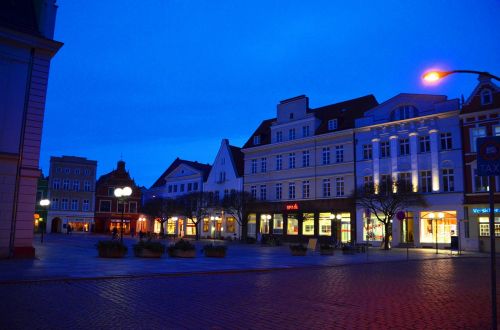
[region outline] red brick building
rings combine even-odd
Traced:
[[[134,180],[130,176],[129,172],[125,168],[125,161],[118,161],[117,168],[113,171],[100,177],[96,183],[95,223],[95,232],[104,233],[109,233],[115,226],[120,233],[121,227],[122,207],[123,209],[123,226],[124,234],[130,234],[131,227],[136,231],[137,221],[140,216],[141,195],[142,197],[141,189],[136,185]],[[132,195],[126,199],[124,203],[119,202],[114,195],[115,188],[122,188],[127,186],[132,189]]]
[[[482,251],[489,251],[489,205],[488,201],[489,189],[493,189],[495,196],[495,203],[500,203],[500,180],[497,176],[494,187],[489,187],[488,177],[477,176],[477,165],[476,142],[477,138],[489,136],[500,136],[500,89],[488,77],[480,76],[478,84],[462,107],[460,114],[462,133],[464,169],[464,198],[465,218],[464,225],[466,244]],[[496,204],[495,209],[495,230],[497,238],[496,251],[500,250],[499,242],[500,234],[500,210]]]

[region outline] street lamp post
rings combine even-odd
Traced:
[[[122,203],[121,225],[120,236],[120,243],[123,244],[123,237],[124,217],[125,201],[132,193],[132,189],[127,186],[122,188],[116,188],[114,191],[114,195],[119,200],[117,201]]]
[[[495,239],[494,216],[494,196],[493,192],[494,176],[489,174],[489,193],[490,215],[489,223],[490,233],[491,269],[491,298],[492,320],[492,329],[497,329],[497,317],[496,294],[496,254]],[[451,74],[458,73],[470,73],[500,81],[500,78],[488,72],[472,70],[453,70],[449,71],[432,71],[426,72],[422,78],[428,82],[435,82]]]
[[[41,199],[39,203],[42,208],[46,211],[48,207],[50,204],[50,200],[48,199]],[[43,243],[43,240],[46,223],[47,222],[46,215],[44,220],[43,218],[42,220],[41,237],[41,243]]]

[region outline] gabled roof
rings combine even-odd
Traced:
[[[243,177],[244,171],[244,156],[242,152],[241,153],[241,148],[234,146],[229,145],[230,151],[234,162],[236,173],[238,177]]]
[[[96,186],[99,186],[103,184],[113,184],[117,182],[122,182],[127,181],[131,182],[134,187],[136,187],[137,186],[135,182],[130,176],[129,172],[125,169],[125,162],[123,161],[118,161],[117,166],[117,168],[110,172],[106,174],[100,176],[98,180],[96,182]]]
[[[177,157],[172,163],[158,179],[153,184],[150,188],[153,188],[163,186],[165,182],[164,181],[165,177],[171,173],[178,167],[182,164],[189,166],[203,173],[203,181],[206,181],[208,175],[212,166],[207,164],[203,164],[196,161],[183,160]]]
[[[320,126],[315,130],[315,135],[325,134],[331,132],[328,129],[328,121],[331,119],[338,119],[338,127],[336,131],[345,129],[354,128],[354,120],[363,116],[364,112],[378,105],[376,98],[371,94],[365,96],[322,107],[314,109],[308,109],[307,112],[312,114],[321,121]],[[242,148],[247,148],[254,147],[271,143],[271,126],[276,120],[276,118],[272,118],[263,121]],[[259,135],[260,137],[260,144],[254,145],[253,137]]]
[[[35,4],[35,0],[0,0],[0,26],[10,29],[34,35],[39,36],[41,35],[38,28]]]
[[[488,78],[483,76],[478,77],[479,82],[476,86],[471,94],[463,105],[460,113],[463,114],[492,109],[496,108],[500,108],[500,88]],[[491,91],[492,101],[490,104],[481,104],[481,93],[487,89]]]

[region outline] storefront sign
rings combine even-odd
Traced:
[[[286,204],[286,208],[287,212],[289,210],[299,210],[299,208],[298,203],[295,203],[291,204]]]
[[[477,168],[479,176],[489,176],[500,175],[500,139],[499,135],[494,137],[486,137],[477,139]]]
[[[472,213],[477,214],[488,214],[490,212],[490,208],[473,208],[472,211]],[[495,208],[494,211],[496,213],[500,213],[500,208]]]

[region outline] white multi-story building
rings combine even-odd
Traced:
[[[209,174],[211,167],[210,165],[184,160],[177,158],[147,191],[143,195],[143,203],[146,204],[149,200],[154,198],[173,199],[190,193],[203,191],[203,184]],[[180,216],[173,216],[164,223],[166,227],[164,232],[170,235],[174,235],[179,237],[195,235],[195,225],[192,219]],[[160,222],[154,222],[154,232],[159,233],[161,228]]]
[[[461,140],[459,120],[459,99],[448,100],[444,95],[400,94],[366,112],[363,118],[357,119],[355,124],[356,150],[356,168],[357,186],[361,187],[367,183],[372,183],[376,186],[395,181],[404,181],[411,184],[414,190],[422,194],[427,202],[427,207],[414,207],[407,210],[408,221],[401,222],[393,218],[392,227],[392,243],[396,246],[401,243],[422,247],[430,246],[449,247],[452,236],[463,235],[459,227],[459,221],[465,218],[462,204],[463,194],[463,178]],[[357,242],[369,241],[375,245],[382,241],[384,230],[382,224],[371,213],[371,221],[367,221],[364,210],[357,209]]]
[[[339,241],[350,242],[355,236],[355,213],[354,200],[350,197],[355,188],[354,119],[362,116],[364,112],[378,104],[373,95],[359,98],[315,109],[310,109],[307,96],[302,96],[282,101],[277,105],[277,117],[263,121],[242,149],[244,155],[244,189],[252,195],[256,201],[247,207],[247,236],[254,237],[258,235],[274,235],[288,241],[300,241],[313,237],[328,240],[334,238]]]
[[[37,182],[40,175],[39,166],[40,148],[49,71],[51,60],[63,44],[53,40],[57,7],[54,0],[41,0],[39,1],[2,1],[0,20],[0,258],[11,257],[35,257],[35,251],[33,244],[33,213],[35,209]]]
[[[48,197],[51,202],[48,214],[47,231],[53,233],[60,233],[66,230],[70,225],[74,232],[90,232],[94,223],[95,197],[96,173],[97,161],[93,160],[88,160],[82,157],[66,156],[60,157],[51,157],[50,162]]]
[[[228,197],[231,193],[243,191],[243,155],[241,148],[229,145],[229,141],[223,138],[221,145],[206,181],[204,182],[203,191],[209,193],[216,200],[222,200]],[[223,208],[214,208],[199,224],[199,232],[202,237],[237,238],[241,237],[241,227],[238,221],[238,215],[223,212]]]

